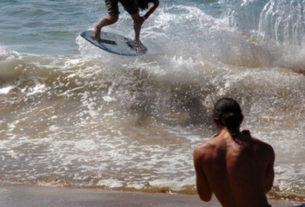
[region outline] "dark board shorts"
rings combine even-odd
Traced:
[[[119,11],[118,2],[122,2],[121,3],[126,11],[130,14],[134,14],[138,12],[139,12],[138,5],[136,0],[105,0],[105,2],[108,13],[110,16],[119,14],[120,13]]]

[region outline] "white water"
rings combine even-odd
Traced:
[[[83,3],[60,3],[61,9],[55,12],[59,5],[53,2],[38,3],[34,1],[26,3],[5,1],[0,3],[7,8],[1,14],[4,20],[0,25],[0,30],[6,34],[0,38],[0,130],[0,178],[4,180],[45,184],[51,184],[145,190],[194,192],[194,172],[192,164],[192,152],[194,145],[209,138],[214,132],[209,120],[209,114],[215,100],[223,96],[233,97],[241,103],[246,118],[243,128],[249,128],[253,135],[271,144],[276,150],[276,174],[273,192],[280,197],[304,197],[304,167],[305,104],[304,51],[302,47],[303,32],[301,21],[280,21],[288,16],[304,14],[302,10],[298,13],[292,11],[303,5],[302,1],[251,1],[189,1],[165,1],[143,27],[142,40],[149,49],[148,54],[137,58],[127,58],[106,53],[95,48],[78,36],[79,32],[92,27],[94,22],[104,14],[103,4],[87,1]],[[24,18],[16,36],[12,35],[15,30],[7,25],[13,26],[16,20],[7,18],[12,10],[18,8],[23,15],[23,8],[33,12],[46,11],[40,19]],[[105,29],[132,37],[131,22],[127,13],[122,12],[119,23]],[[42,43],[34,38],[36,34],[41,38],[54,38],[52,43]],[[71,16],[83,15],[85,20],[76,24]],[[288,25],[297,25],[296,33],[290,32]],[[67,31],[66,35],[55,36],[59,30]],[[195,104],[197,99],[202,102],[203,108]],[[44,26],[49,19],[54,26]],[[26,24],[36,25],[34,29]],[[8,38],[14,38],[14,45]],[[197,126],[198,120],[203,124]],[[59,15],[63,18],[52,18]]]

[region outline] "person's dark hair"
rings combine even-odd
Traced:
[[[221,98],[215,103],[213,111],[213,118],[215,122],[227,128],[233,138],[237,138],[239,134],[239,128],[243,120],[243,115],[240,107],[238,103],[238,102],[231,98]]]
[[[150,2],[154,2],[151,0],[137,0],[138,6],[141,10],[143,10],[147,9]]]

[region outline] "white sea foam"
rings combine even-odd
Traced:
[[[14,87],[12,86],[6,86],[8,87],[1,88],[0,91],[0,95],[8,94]]]

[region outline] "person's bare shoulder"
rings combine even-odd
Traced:
[[[215,157],[217,150],[217,143],[214,142],[217,140],[211,139],[210,140],[202,144],[199,144],[195,147],[194,152],[194,159],[198,159],[201,158],[203,162],[211,159],[214,157]]]
[[[256,144],[256,150],[261,154],[267,156],[265,155],[269,156],[274,157],[275,155],[273,147],[271,145],[256,138],[252,137],[253,142]]]

